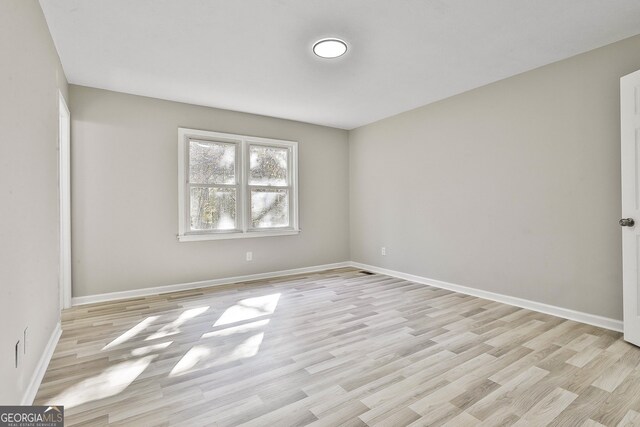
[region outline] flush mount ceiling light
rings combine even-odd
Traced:
[[[347,44],[342,40],[335,38],[326,38],[317,41],[313,46],[313,52],[318,56],[322,58],[327,58],[327,59],[339,57],[345,54],[347,50]]]

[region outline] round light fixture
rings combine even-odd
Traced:
[[[326,38],[317,41],[313,46],[313,52],[318,56],[322,58],[334,58],[339,57],[345,54],[347,50],[347,44],[342,40],[335,38]]]

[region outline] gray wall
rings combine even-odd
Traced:
[[[14,404],[19,403],[59,318],[58,260],[58,151],[58,88],[66,95],[67,84],[45,20],[38,2],[30,0],[1,0],[0,5],[0,163],[0,242],[0,326],[0,404]],[[28,327],[27,352],[17,370],[14,365],[14,344],[23,338],[24,327]]]
[[[349,260],[348,197],[348,144],[346,131],[260,116],[154,99],[71,85],[70,91],[72,120],[72,210],[73,296],[81,296],[280,270],[345,261]],[[183,127],[299,141],[299,161],[300,235],[288,236],[178,243],[176,237],[178,229],[177,174],[177,127]],[[253,251],[253,262],[245,261],[245,251]]]
[[[619,78],[640,68],[640,36],[629,39],[350,131],[350,178],[351,260],[417,275],[618,319],[622,319],[621,233],[617,222],[621,214],[620,183]],[[387,246],[387,256],[380,256],[381,246]]]

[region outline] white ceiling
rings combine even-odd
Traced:
[[[70,83],[171,100],[266,115],[350,129],[640,33],[640,0],[183,0],[40,0],[67,76]],[[346,40],[350,48],[345,56],[331,60],[316,58],[310,50],[317,39],[334,36]]]

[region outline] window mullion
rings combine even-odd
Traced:
[[[270,185],[272,186],[266,185],[268,186],[258,185],[247,185],[247,186],[250,190],[255,189],[275,190],[284,190],[282,189],[290,190],[292,186],[276,186]]]
[[[186,183],[192,188],[236,188],[240,186],[237,184],[206,184]]]

